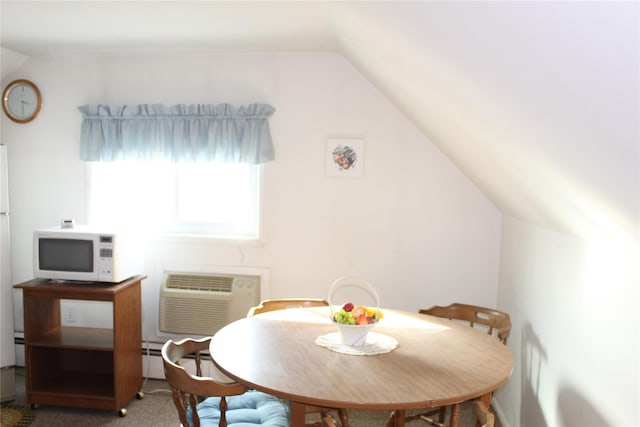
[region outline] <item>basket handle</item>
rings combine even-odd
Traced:
[[[379,306],[380,304],[378,295],[374,288],[365,280],[356,276],[343,276],[334,281],[330,288],[329,287],[328,299],[331,315],[330,319],[333,320],[334,316],[332,298],[339,289],[347,287],[354,287],[362,289],[375,299],[376,305],[376,311],[374,317],[378,321]]]

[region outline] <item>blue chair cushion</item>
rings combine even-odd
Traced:
[[[227,397],[228,406],[226,412],[227,423],[229,427],[253,427],[258,426],[281,427],[289,427],[289,419],[288,406],[274,396],[257,391],[249,391],[242,395],[232,396]],[[218,427],[220,418],[219,397],[210,397],[201,402],[197,407],[197,411],[200,419],[200,425],[203,427]],[[188,411],[187,415],[190,426],[193,427],[191,413]]]

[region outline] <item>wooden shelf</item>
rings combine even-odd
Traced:
[[[64,371],[57,371],[56,375],[40,383],[32,384],[32,393],[51,394],[66,395],[70,397],[75,396],[76,399],[80,397],[84,398],[91,396],[101,398],[108,398],[113,399],[114,393],[113,380],[113,376],[108,374],[94,374],[88,375],[82,372]]]
[[[92,350],[113,351],[113,330],[100,328],[74,327],[63,326],[47,332],[35,337],[31,340],[30,345],[40,347],[71,348],[87,350]]]

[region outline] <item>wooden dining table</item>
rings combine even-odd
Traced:
[[[305,404],[336,408],[401,411],[454,404],[478,398],[489,404],[493,393],[509,379],[513,366],[513,356],[510,350],[496,339],[478,330],[451,320],[405,311],[382,309],[384,316],[369,332],[370,336],[398,343],[396,347],[378,354],[350,354],[317,344],[318,337],[334,336],[338,329],[330,320],[331,313],[328,307],[313,308],[293,308],[269,312],[241,319],[222,328],[214,335],[210,347],[213,363],[226,375],[249,388],[272,394],[290,402],[290,418],[292,427],[305,426]],[[450,420],[451,427],[457,427],[459,422],[457,416]],[[404,425],[403,417],[395,417],[396,426]]]

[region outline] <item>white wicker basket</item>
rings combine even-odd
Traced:
[[[373,287],[366,281],[358,277],[346,276],[338,279],[332,284],[329,290],[328,299],[331,310],[331,320],[338,329],[343,343],[345,345],[356,347],[362,346],[366,344],[366,339],[369,332],[376,324],[378,320],[379,304],[379,296]],[[374,322],[366,325],[352,325],[342,324],[335,321],[333,307],[332,298],[338,290],[347,287],[355,287],[363,290],[373,297],[376,303],[376,314],[374,318]]]

